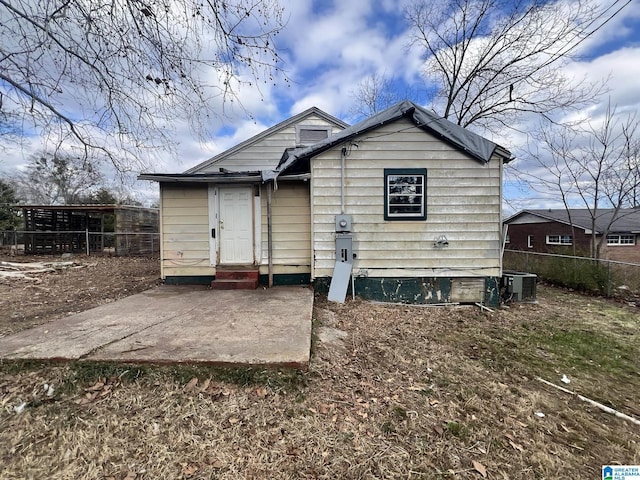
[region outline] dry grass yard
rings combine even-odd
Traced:
[[[202,366],[141,366],[106,364],[45,364],[18,362],[0,363],[0,478],[5,479],[313,479],[363,479],[386,478],[419,479],[596,479],[603,463],[640,464],[640,426],[614,416],[536,380],[538,376],[636,418],[640,418],[640,308],[540,286],[538,305],[517,305],[490,313],[472,307],[418,307],[376,304],[359,301],[338,305],[316,298],[312,363],[308,372],[215,369]],[[53,281],[2,284],[2,335],[64,313],[62,309],[48,309],[49,301],[58,304],[60,291],[70,299],[92,297],[98,303],[106,298],[84,288],[89,281],[102,282],[88,267],[50,273]],[[132,269],[120,259],[111,262],[111,281],[126,285],[127,292],[154,284],[158,270]],[[29,313],[3,295],[19,290]],[[100,284],[111,300],[126,288]],[[559,381],[566,374],[570,384]],[[68,278],[76,287],[65,286]],[[89,309],[89,301],[78,304]]]

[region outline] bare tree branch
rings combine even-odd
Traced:
[[[557,1],[535,0],[415,0],[405,11],[412,30],[412,45],[424,49],[425,75],[440,87],[433,101],[435,109],[443,116],[463,126],[478,125],[494,132],[510,126],[525,113],[532,113],[547,116],[564,109],[577,108],[589,103],[604,90],[604,86],[583,81],[573,86],[560,70],[575,56],[577,47],[629,4],[631,0],[615,0],[611,5],[602,7],[592,0],[576,0],[569,3]]]
[[[579,206],[588,210],[591,221],[592,240],[591,255],[598,259],[614,220],[620,217],[621,209],[637,207],[637,195],[640,188],[639,176],[640,162],[640,121],[635,113],[624,116],[617,113],[615,107],[609,105],[603,119],[588,119],[578,124],[554,125],[546,123],[534,136],[535,142],[530,146],[526,159],[530,164],[526,172],[519,172],[534,190],[555,196],[559,195],[570,216],[570,209]],[[603,209],[613,209],[611,220],[603,231],[596,228],[596,222],[601,217]],[[596,232],[602,235],[596,238]]]
[[[374,73],[361,81],[351,93],[354,102],[350,114],[358,120],[369,117],[402,100],[411,96],[409,92],[401,93],[394,88],[392,78],[385,74],[380,74]]]
[[[86,156],[108,157],[120,171],[141,166],[148,152],[173,148],[175,130],[184,123],[203,136],[207,118],[224,115],[227,101],[239,105],[238,90],[243,83],[259,89],[259,82],[270,82],[281,73],[279,56],[275,46],[275,37],[283,26],[281,9],[275,0],[186,0],[179,2],[160,0],[148,3],[143,0],[33,0],[26,1],[0,0],[0,127],[4,130],[14,128],[25,134],[44,133],[59,147],[82,146]]]

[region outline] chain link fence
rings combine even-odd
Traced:
[[[110,254],[120,256],[149,255],[158,255],[160,250],[159,233],[143,232],[93,232],[86,231],[0,231],[0,249],[6,253],[18,255],[27,254],[50,254],[77,253],[89,255],[96,254]]]
[[[539,278],[554,284],[578,290],[593,292],[609,297],[617,296],[640,295],[640,264],[601,259],[515,250],[505,250],[503,260],[504,269],[535,273]]]

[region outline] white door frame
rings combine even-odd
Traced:
[[[220,259],[220,213],[219,190],[225,188],[225,185],[209,184],[208,189],[209,235],[210,265],[214,267],[221,264]],[[236,187],[244,187],[252,189],[253,201],[253,228],[254,232],[253,245],[253,257],[255,265],[260,265],[262,260],[262,211],[261,196],[262,190],[260,185],[255,186],[247,185],[227,185],[231,188]],[[253,187],[258,189],[256,195]]]
[[[260,196],[254,196],[255,191],[253,185],[216,185],[210,186],[209,199],[211,236],[210,247],[210,256],[212,265],[230,264],[247,265],[256,263],[260,256],[256,254],[257,249],[256,238],[260,232],[256,230],[260,223],[256,221],[260,214],[260,210],[255,208],[259,204]],[[239,230],[246,232],[246,236],[240,236],[237,241],[231,239],[234,247],[244,242],[245,246],[239,251],[224,251],[225,235],[223,221],[225,217],[223,210],[223,197],[225,190],[245,193],[250,196],[246,210],[239,204],[234,202],[231,206],[238,208],[227,221],[230,225],[239,224],[229,221],[241,215],[244,222],[244,230]]]
[[[218,246],[219,226],[218,217],[219,219],[218,210],[218,187],[214,184],[208,184],[208,201],[209,223],[209,235],[210,265],[215,267],[218,263],[218,253],[219,251]]]

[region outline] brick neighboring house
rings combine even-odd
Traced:
[[[505,220],[503,224],[508,225],[506,244],[507,249],[550,253],[573,254],[574,241],[579,255],[588,255],[590,250],[592,222],[590,212],[585,209],[570,209],[571,217],[574,228],[572,228],[566,209],[549,209],[547,210],[523,210]],[[599,242],[604,231],[610,225],[606,243],[601,249],[601,258],[640,264],[640,246],[637,241],[640,234],[640,208],[619,210],[616,218],[612,221],[614,209],[601,209],[595,222],[596,241]]]

